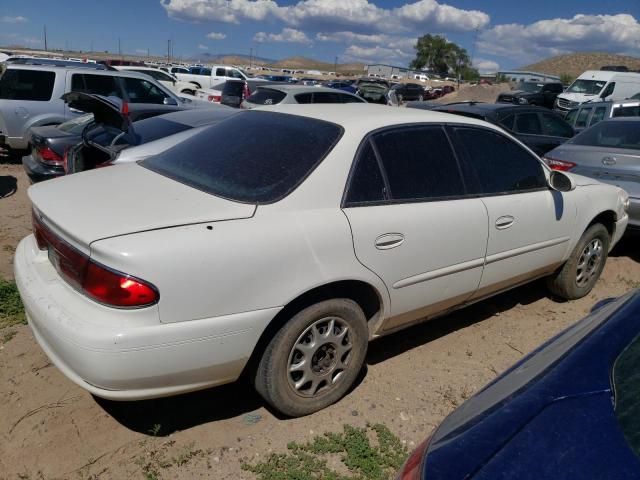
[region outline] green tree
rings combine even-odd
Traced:
[[[417,69],[427,68],[441,75],[447,75],[451,70],[458,78],[471,67],[471,62],[468,54],[466,50],[454,43],[447,40],[443,36],[426,34],[418,39],[414,48],[416,49],[416,57],[410,64],[410,68]]]

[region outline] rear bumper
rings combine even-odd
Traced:
[[[231,382],[238,378],[264,329],[280,309],[274,308],[218,317],[165,324],[159,323],[158,306],[135,310],[123,310],[106,307],[93,302],[74,290],[61,279],[49,261],[46,253],[37,248],[34,238],[32,234],[21,241],[16,251],[14,263],[15,277],[32,331],[41,348],[65,376],[94,395],[113,400],[136,400],[167,396]]]
[[[34,183],[65,175],[63,168],[47,167],[33,158],[31,154],[22,157],[22,161],[23,167],[32,183]]]

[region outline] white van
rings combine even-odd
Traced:
[[[593,70],[589,70],[580,75],[563,93],[558,95],[554,104],[554,109],[564,112],[581,104],[588,101],[595,101],[606,100],[617,101],[629,98],[640,92],[640,73],[607,71]]]
[[[429,81],[429,77],[427,75],[421,74],[415,74],[414,77],[414,79],[416,79],[422,82],[424,82]]]

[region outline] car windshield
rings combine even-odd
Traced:
[[[579,145],[604,147],[625,149],[640,150],[640,120],[636,121],[606,121],[600,122],[579,134],[568,142],[572,144]]]
[[[342,135],[342,129],[335,124],[315,119],[272,112],[247,111],[233,116],[208,128],[170,149],[139,164],[162,175],[210,194],[236,201],[251,203],[272,203],[289,194],[305,179],[330,151]]]
[[[530,82],[522,82],[517,86],[516,90],[521,90],[528,93],[536,93],[540,92],[543,86],[543,84],[536,83]]]
[[[72,119],[60,124],[57,128],[62,131],[67,133],[80,135],[87,124],[93,120],[94,114],[90,113]]]
[[[612,379],[615,396],[615,405],[614,409],[617,420],[628,443],[636,454],[640,455],[640,376],[638,368],[640,364],[640,335],[632,341],[618,357],[614,363]]]
[[[578,79],[567,89],[566,93],[578,93],[588,95],[598,95],[606,83],[605,81],[595,80],[590,80]]]
[[[136,137],[136,145],[147,143],[194,127],[180,123],[172,121],[159,117],[153,117],[134,122],[133,127]]]

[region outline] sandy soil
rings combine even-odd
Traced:
[[[117,403],[96,399],[67,380],[48,360],[34,340],[28,327],[16,327],[17,335],[0,348],[0,479],[27,478],[143,478],[143,469],[148,463],[173,465],[159,468],[160,478],[248,479],[253,477],[239,468],[241,459],[259,459],[274,451],[285,451],[287,442],[306,440],[323,431],[339,431],[344,422],[360,426],[368,422],[385,422],[410,448],[423,439],[450,411],[531,349],[585,315],[597,300],[626,293],[634,282],[640,282],[640,252],[636,238],[627,238],[615,249],[596,288],[587,298],[564,304],[549,299],[541,282],[519,288],[451,315],[371,343],[365,372],[355,389],[336,405],[302,419],[282,419],[269,410],[255,393],[241,383],[167,399],[132,403]],[[29,207],[24,190],[27,184],[20,166],[0,166],[0,185],[7,183],[6,176],[17,178],[18,192],[0,200],[0,275],[10,278],[12,250],[18,239],[29,231]]]
[[[432,101],[435,103],[441,103],[443,104],[457,102],[470,101],[494,103],[500,93],[510,90],[510,85],[507,83],[503,83],[494,85],[481,84],[477,85],[461,84],[460,89],[437,99]]]

